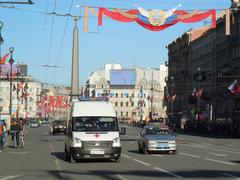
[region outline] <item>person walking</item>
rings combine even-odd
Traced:
[[[7,125],[5,121],[3,121],[3,148],[5,145],[7,133]]]
[[[0,121],[0,152],[2,152],[3,148],[3,134],[4,132],[3,127],[3,123],[4,122]]]

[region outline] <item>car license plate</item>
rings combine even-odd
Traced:
[[[162,143],[157,145],[159,146],[157,147],[165,148],[163,147],[168,147],[168,144],[166,143]]]
[[[89,152],[91,153],[89,154],[94,154],[101,155],[106,153],[103,151],[97,150],[93,150]]]

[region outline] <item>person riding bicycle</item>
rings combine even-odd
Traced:
[[[14,145],[19,146],[19,136],[21,129],[20,125],[15,121],[17,120],[13,120],[13,122],[10,128],[11,133],[12,141]],[[16,142],[14,142],[14,140],[16,137]],[[13,137],[16,136],[15,138]]]

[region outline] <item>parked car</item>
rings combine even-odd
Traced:
[[[53,135],[55,135],[57,133],[62,133],[66,134],[67,124],[68,123],[64,120],[54,120],[52,123],[52,125],[51,130]]]
[[[141,153],[145,154],[149,152],[172,152],[172,154],[175,154],[177,151],[176,140],[176,136],[171,134],[168,128],[162,128],[155,126],[145,126],[140,133],[138,141],[138,151]]]

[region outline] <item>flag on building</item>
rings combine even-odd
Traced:
[[[237,80],[236,80],[228,87],[228,91],[229,89],[231,93],[235,94],[239,94],[240,92],[240,85],[239,85]]]

